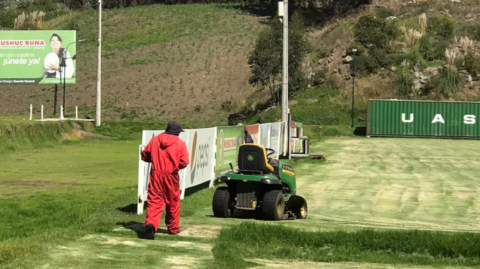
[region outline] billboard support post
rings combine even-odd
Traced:
[[[58,86],[58,84],[55,84],[54,97],[54,108],[53,115],[56,115],[57,103]]]
[[[65,108],[65,100],[66,84],[66,80],[65,76],[66,77],[65,73],[66,73],[64,68],[63,77],[64,75],[63,91],[63,108]],[[65,64],[64,62],[64,66],[65,68]],[[65,62],[65,57],[64,60]]]

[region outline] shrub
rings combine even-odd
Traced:
[[[395,39],[398,34],[398,28],[395,22],[386,22],[382,20],[375,18],[371,16],[362,16],[359,20],[355,26],[354,32],[355,40],[365,47],[369,49],[386,49],[389,45],[390,41]]]
[[[433,17],[429,19],[427,30],[427,32],[433,35],[447,39],[451,39],[453,37],[454,31],[455,23],[454,19],[444,15],[441,16]]]
[[[473,52],[470,51],[466,56],[465,59],[465,68],[472,77],[477,78],[475,77],[480,77],[480,56],[475,56]]]
[[[405,60],[402,64],[402,66],[397,72],[396,77],[396,81],[397,94],[404,97],[409,95],[412,92],[414,83],[413,85],[414,78],[411,71],[411,67],[409,62]]]
[[[394,54],[389,54],[389,56],[393,63],[393,65],[399,65],[406,59],[406,55],[403,53],[392,53]]]
[[[463,85],[464,80],[458,70],[454,65],[447,65],[438,75],[432,78],[432,82],[434,90],[438,93],[443,93],[445,94],[458,92]]]
[[[6,9],[0,10],[0,27],[9,28],[13,28],[14,26],[15,18],[17,17],[17,13],[14,9],[8,8],[10,9]]]
[[[357,42],[354,42],[354,43],[348,46],[346,50],[346,54],[351,55],[358,56],[362,55],[366,53],[366,48],[361,44]],[[357,52],[355,53],[353,53],[353,49],[357,49]]]
[[[306,88],[307,81],[303,73],[298,70],[295,70],[292,75],[289,70],[289,97],[292,97],[300,92]]]
[[[394,12],[390,9],[381,8],[376,10],[376,17],[380,18],[381,19],[385,19],[389,17],[394,16]]]
[[[390,56],[385,50],[381,49],[374,49],[373,51],[372,49],[371,55],[376,63],[377,68],[384,68],[392,66],[394,62],[393,61]]]
[[[377,68],[378,70],[378,66],[376,61],[372,56],[366,55],[363,55],[355,57],[354,58],[351,64],[352,69],[355,73],[355,75],[360,76],[365,76],[374,73]]]
[[[473,26],[472,25],[472,29],[471,31],[474,39],[478,41],[480,41],[480,23],[477,24]]]
[[[436,38],[432,36],[426,35],[420,39],[419,50],[420,53],[424,59],[428,61],[439,60],[444,59],[444,53],[447,46],[444,42],[441,42]]]

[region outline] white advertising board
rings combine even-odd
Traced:
[[[216,135],[216,127],[212,128],[204,129],[196,129],[188,130],[189,134],[189,139],[188,148],[190,161],[189,164],[185,170],[184,188],[186,189],[210,181],[212,188],[215,177],[215,155],[216,149],[215,145]]]

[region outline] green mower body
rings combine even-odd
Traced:
[[[212,205],[214,216],[219,217],[230,217],[235,215],[234,212],[241,211],[254,211],[264,219],[269,220],[294,219],[305,219],[307,216],[307,205],[306,200],[296,194],[296,181],[294,169],[280,161],[268,158],[264,147],[260,145],[249,144],[245,144],[240,147],[238,159],[239,168],[237,172],[229,171],[218,179],[228,186],[217,188],[213,198]],[[267,149],[272,154],[273,150]]]

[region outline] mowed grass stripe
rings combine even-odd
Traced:
[[[399,264],[436,265],[451,265],[474,266],[480,265],[480,234],[474,233],[452,233],[427,231],[377,230],[365,229],[353,232],[340,231],[324,232],[309,232],[289,227],[249,222],[222,230],[213,249],[214,256],[225,268],[244,268],[249,266],[247,260],[257,258],[269,259],[296,260],[323,262],[353,262]]]
[[[414,139],[352,138],[344,138],[328,139],[313,145],[311,151],[325,153],[327,161],[323,162],[304,160],[294,163],[297,174],[299,194],[306,197],[310,207],[310,218],[330,226],[330,223],[360,226],[412,229],[480,231],[478,216],[480,209],[480,157],[476,150],[480,141],[433,139]]]

